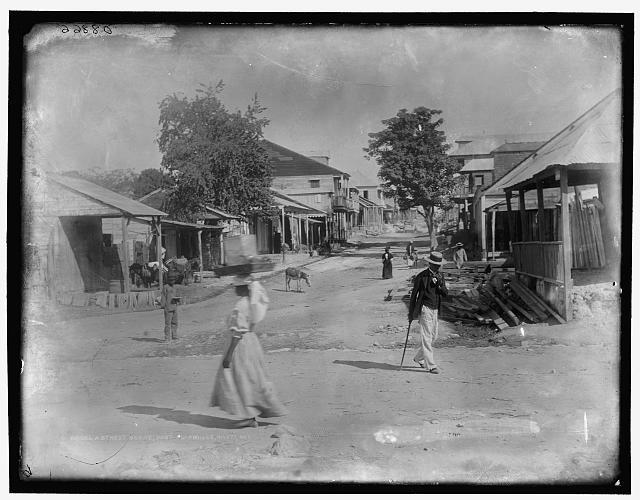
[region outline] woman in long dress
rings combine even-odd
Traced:
[[[256,326],[265,316],[269,300],[263,287],[256,281],[247,282],[244,278],[236,279],[235,293],[240,297],[228,319],[228,337],[224,357],[217,374],[210,405],[242,419],[238,422],[238,426],[258,427],[256,417],[268,418],[285,415],[287,411],[279,400],[272,384],[266,376],[263,352],[258,338],[254,332]]]
[[[382,279],[388,279],[392,278],[392,262],[393,256],[390,252],[390,248],[391,247],[387,246],[384,253],[382,257],[383,265]]]

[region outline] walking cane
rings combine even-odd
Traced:
[[[404,359],[410,331],[411,324],[412,320],[409,320],[409,325],[407,330],[407,334],[405,342],[404,347],[400,368],[401,371],[403,367],[403,363]]]

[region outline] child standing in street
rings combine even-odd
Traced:
[[[177,339],[178,317],[178,309],[179,297],[176,297],[176,291],[174,286],[176,281],[176,274],[170,271],[167,275],[167,282],[163,287],[161,298],[160,305],[164,310],[165,325],[164,332],[164,339],[166,343]]]

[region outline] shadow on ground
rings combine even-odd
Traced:
[[[133,414],[154,415],[161,419],[182,424],[192,424],[207,428],[232,429],[238,429],[242,420],[236,420],[213,416],[199,414],[195,414],[182,410],[175,410],[171,408],[156,407],[150,406],[131,405],[117,408],[124,412]],[[266,422],[259,422],[259,426],[268,426],[274,424]]]
[[[338,364],[351,366],[362,369],[376,369],[383,370],[400,371],[400,365],[392,365],[392,364],[358,360],[353,361],[349,360],[334,360],[333,364]],[[417,371],[424,372],[424,369],[416,367],[410,367],[404,366],[401,371]]]

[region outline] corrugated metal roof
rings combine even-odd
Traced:
[[[506,143],[493,150],[493,153],[500,153],[523,152],[532,152],[536,150],[540,147],[546,142],[543,141],[538,141],[534,142],[522,142]]]
[[[81,178],[70,177],[56,174],[48,174],[47,178],[67,188],[77,192],[85,196],[124,213],[133,216],[166,216],[167,214],[135,200],[126,197],[108,189]]]
[[[515,166],[485,191],[485,194],[499,194],[506,188],[511,187],[523,181],[530,179],[536,174],[551,166],[559,165],[596,164],[621,164],[621,90],[617,89],[611,93],[549,140],[534,153]]]
[[[338,176],[345,175],[349,178],[349,174],[302,155],[277,144],[271,142],[267,140],[262,140],[261,145],[268,153],[273,169],[273,177],[280,177],[316,175],[327,175]]]
[[[548,209],[554,208],[560,199],[560,188],[548,188],[543,190],[544,208]],[[537,191],[533,190],[525,192],[525,210],[538,209]],[[507,211],[506,201],[504,199],[485,209],[486,212],[494,210],[501,211]],[[519,196],[512,196],[511,203],[512,211],[519,211]]]
[[[361,196],[359,196],[359,202],[363,207],[372,208],[384,208],[384,205],[379,205],[372,201],[368,199]]]
[[[197,229],[221,229],[225,226],[219,225],[211,225],[191,223],[163,219],[161,222],[163,227],[164,225],[172,226]]]
[[[493,158],[481,158],[479,159],[473,159],[467,162],[459,172],[463,172],[484,171],[494,170],[494,162]]]
[[[220,209],[208,206],[204,206],[206,210],[220,219],[225,219],[238,220],[242,219],[242,217],[230,214],[225,212]],[[211,214],[206,214],[209,215]]]
[[[461,137],[455,141],[458,145],[457,149],[448,153],[451,156],[485,155],[489,155],[498,147],[506,143],[520,143],[528,141],[543,141],[547,139],[550,134],[527,133],[528,134],[505,134],[491,135],[469,136]]]

